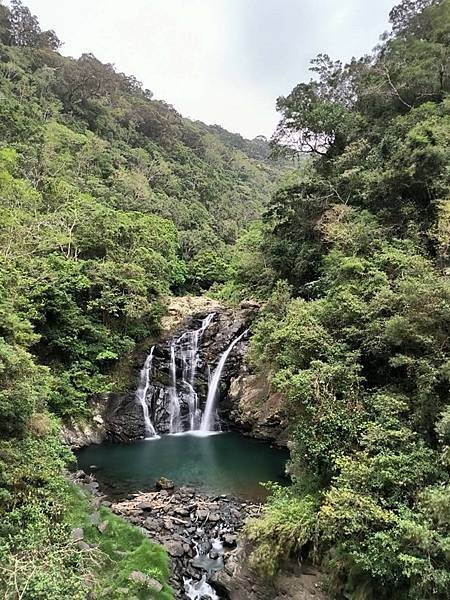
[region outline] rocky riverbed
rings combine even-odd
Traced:
[[[78,470],[72,477],[76,484],[93,494],[95,505],[104,505],[139,528],[150,539],[163,545],[171,558],[172,570],[172,584],[176,598],[197,600],[323,600],[323,594],[317,572],[309,566],[294,564],[286,564],[286,568],[275,581],[270,583],[259,580],[247,565],[246,557],[248,550],[242,535],[242,529],[247,518],[257,518],[263,508],[262,504],[245,501],[226,495],[209,495],[188,487],[174,488],[173,483],[163,478],[158,483],[159,489],[132,494],[119,501],[113,501],[103,494],[94,476]]]
[[[174,488],[172,482],[163,478],[157,483],[160,489],[130,495],[124,500],[113,502],[101,493],[100,486],[93,475],[88,475],[82,471],[77,471],[73,476],[74,482],[97,497],[97,502],[109,507],[112,511],[140,528],[142,532],[152,540],[164,546],[171,558],[173,578],[172,583],[176,598],[188,598],[186,589],[195,589],[196,584],[227,568],[227,564],[231,557],[237,550],[239,533],[243,526],[245,519],[258,516],[262,508],[260,504],[246,502],[224,495],[217,496],[207,495],[187,487]],[[229,598],[226,588],[217,581],[213,584],[218,593],[218,598]]]
[[[188,587],[201,580],[205,575],[209,576],[226,568],[227,564],[237,547],[238,535],[246,518],[259,516],[261,505],[243,502],[226,496],[209,496],[201,494],[190,488],[183,487],[176,490],[163,490],[138,494],[127,500],[113,504],[111,508],[114,512],[141,527],[150,538],[162,544],[171,557],[173,572],[173,583],[178,598],[186,598],[186,581]],[[229,598],[224,588],[216,582],[220,597]]]

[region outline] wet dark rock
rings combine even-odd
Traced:
[[[227,533],[223,535],[223,541],[225,545],[229,547],[233,547],[236,546],[237,540],[237,535],[233,533]]]
[[[175,485],[173,481],[168,479],[164,477],[160,477],[156,482],[155,485],[156,489],[163,490],[170,490],[174,489]]]

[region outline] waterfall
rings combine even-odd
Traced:
[[[165,351],[159,352],[153,361],[155,347],[151,348],[140,373],[139,384],[135,394],[136,402],[142,407],[146,438],[156,437],[158,431],[173,434],[195,432],[208,433],[216,429],[216,413],[220,383],[224,366],[232,350],[249,330],[245,331],[232,341],[220,357],[214,371],[206,364],[202,354],[202,339],[206,330],[214,320],[215,313],[210,313],[200,321],[196,329],[186,331],[178,337],[171,337]],[[199,404],[204,401],[204,393],[207,397],[203,414]],[[197,369],[201,367],[201,373],[197,378]]]
[[[177,340],[176,345],[180,347],[180,352],[182,363],[182,386],[187,392],[187,401],[189,409],[189,429],[192,431],[198,429],[201,418],[201,414],[198,405],[198,396],[195,390],[195,380],[198,358],[199,344],[204,333],[207,328],[211,323],[216,313],[211,313],[203,320],[200,328],[196,330],[186,332]]]
[[[170,400],[170,433],[178,433],[180,430],[180,403],[177,391],[176,366],[175,355],[175,344],[171,343],[170,352],[171,357],[170,362],[170,366],[171,386],[169,394]]]
[[[145,428],[145,438],[156,437],[156,432],[150,419],[148,406],[146,400],[150,382],[150,375],[153,359],[154,345],[151,349],[150,353],[147,357],[143,366],[140,372],[140,378],[138,387],[136,391],[136,401],[142,406]]]
[[[200,427],[201,432],[213,431],[215,423],[215,413],[218,390],[222,372],[227,359],[236,344],[247,334],[248,330],[245,330],[241,335],[234,340],[232,342],[227,349],[222,355],[217,366],[212,375],[211,381],[209,385],[207,398],[205,408]]]

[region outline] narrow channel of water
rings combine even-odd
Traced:
[[[159,477],[166,477],[174,481],[177,486],[186,485],[211,493],[224,494],[255,500],[263,499],[267,494],[260,482],[274,481],[280,483],[288,483],[284,473],[289,451],[272,447],[267,443],[246,437],[236,432],[230,432],[206,436],[185,434],[167,435],[151,440],[139,441],[128,444],[111,444],[93,445],[79,451],[77,455],[79,468],[89,472],[92,465],[96,465],[95,476],[101,485],[112,497],[119,498],[131,493],[151,489]]]

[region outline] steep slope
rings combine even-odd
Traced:
[[[58,417],[87,415],[89,401],[114,389],[113,368],[142,340],[158,332],[166,294],[205,289],[227,278],[230,248],[241,230],[262,212],[280,168],[268,161],[268,144],[263,140],[249,141],[221,129],[185,120],[168,104],[158,101],[131,76],[126,76],[87,53],[76,61],[58,54],[59,41],[53,31],[42,31],[36,18],[17,0],[13,0],[8,8],[0,2],[0,563],[0,592],[7,598],[39,599],[86,598],[90,581],[97,580],[103,558],[69,541],[71,493],[61,475],[70,455],[59,442]],[[166,559],[148,565],[140,554],[125,561],[127,569],[143,566],[165,586]],[[124,552],[120,545],[105,536],[110,551]],[[128,576],[115,559],[107,567],[121,570],[122,579]],[[135,591],[140,598],[146,591]]]

